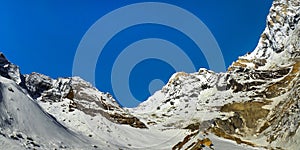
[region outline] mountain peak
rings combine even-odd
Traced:
[[[288,0],[290,1],[282,0],[275,0],[271,8],[268,17],[267,15],[266,27],[260,38],[259,42],[257,46],[253,52],[241,57],[229,67],[229,70],[238,67],[260,69],[264,70],[271,69],[275,69],[281,66],[291,65],[295,61],[292,59],[297,59],[300,53],[299,48],[299,36],[300,28],[299,24],[300,16],[300,8],[299,1],[295,0]]]
[[[9,79],[11,79],[17,83],[17,84],[21,84],[22,80],[22,76],[21,76],[19,67],[9,62],[2,52],[0,52],[0,75]]]

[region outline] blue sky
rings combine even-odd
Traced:
[[[140,2],[150,2],[150,1],[133,0],[129,1],[95,0],[30,0],[26,1],[16,0],[11,1],[0,1],[0,50],[14,63],[20,66],[22,73],[40,72],[54,78],[72,76],[72,66],[75,53],[81,39],[86,32],[99,18],[112,11],[123,6]],[[224,1],[216,0],[187,0],[183,1],[165,0],[156,0],[152,2],[163,2],[175,5],[187,10],[195,15],[204,22],[211,31],[216,39],[223,53],[225,62],[227,67],[240,56],[254,49],[262,32],[265,27],[266,19],[272,0],[245,0],[241,1],[237,0],[228,0]],[[118,53],[125,47],[137,40],[148,37],[152,37],[166,39],[179,45],[188,52],[192,60],[201,60],[194,65],[198,68],[208,66],[203,54],[193,51],[198,48],[185,36],[167,27],[158,25],[145,24],[128,28],[117,35],[108,43],[101,57],[103,61],[97,62],[96,75],[96,85],[101,91],[113,93],[110,81],[110,73],[113,62]],[[174,71],[167,63],[155,59],[142,61],[134,67],[128,80],[131,91],[136,98],[140,100],[146,99],[150,94],[148,90],[149,82],[154,79],[158,78],[166,82]]]

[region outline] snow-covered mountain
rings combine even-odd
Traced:
[[[11,63],[1,53],[0,61],[0,149],[136,149],[237,149],[297,149],[300,142],[300,100],[299,96],[300,90],[299,76],[300,62],[300,26],[299,22],[300,16],[300,1],[294,0],[274,0],[273,4],[267,19],[267,27],[262,35],[257,47],[253,52],[241,57],[229,67],[227,73],[218,73],[202,68],[198,72],[189,74],[182,72],[174,74],[166,85],[147,100],[135,108],[121,108],[109,93],[100,92],[90,84],[78,77],[52,79],[42,74],[34,73],[27,75],[22,75],[18,66]]]
[[[199,72],[191,74],[181,73],[175,74],[164,88],[156,93],[145,102],[130,111],[145,122],[149,122],[155,126],[160,126],[174,128],[190,128],[197,129],[200,125],[200,130],[211,132],[218,136],[233,140],[239,143],[270,149],[297,149],[300,141],[299,132],[300,114],[299,109],[299,81],[300,27],[299,23],[300,15],[300,1],[294,0],[275,0],[273,4],[267,19],[267,26],[263,34],[256,49],[251,53],[241,57],[231,65],[226,73],[215,73],[201,68]],[[185,146],[195,146],[198,139],[190,140],[184,140]]]
[[[188,129],[183,129],[177,125],[172,128],[163,126],[163,123],[158,127],[138,117],[128,109],[122,108],[115,101],[110,94],[101,92],[79,77],[52,79],[44,75],[34,73],[27,75],[21,75],[17,66],[9,62],[2,53],[0,56],[1,63],[0,90],[0,139],[1,149],[105,149],[170,149],[186,136],[196,131]],[[245,145],[239,145],[231,141],[228,141],[213,135],[208,136],[215,141],[215,147],[223,147],[224,145],[230,149],[234,148],[243,149],[253,149]]]

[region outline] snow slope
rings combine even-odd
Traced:
[[[1,138],[8,138],[0,141],[16,146],[11,143],[17,143],[27,148],[58,148],[62,147],[71,148],[77,147],[78,148],[85,148],[92,147],[91,141],[88,141],[85,137],[75,133],[69,130],[63,126],[54,118],[42,110],[40,106],[34,101],[29,97],[26,94],[18,85],[12,81],[2,77],[0,77],[0,117],[0,124],[1,128],[0,132],[2,136]]]

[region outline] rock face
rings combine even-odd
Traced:
[[[257,47],[249,56],[244,57],[245,59],[250,60],[254,60],[256,61],[266,59],[265,67],[271,69],[274,67],[279,66],[290,64],[290,60],[298,56],[299,56],[299,26],[298,24],[300,19],[299,12],[299,1],[293,0],[289,1],[281,0],[275,0],[270,10],[270,14],[268,15],[267,22],[267,26],[264,32],[261,36],[261,38]],[[284,57],[278,57],[282,55]]]
[[[19,67],[9,62],[6,58],[1,52],[0,54],[0,75],[7,78],[12,80],[16,82],[17,84],[21,84],[22,80],[22,75],[20,73]]]
[[[265,138],[267,142],[266,146],[274,147],[280,147],[286,149],[295,149],[300,141],[298,130],[300,121],[298,117],[299,113],[299,109],[298,104],[300,100],[298,95],[299,91],[299,77],[300,61],[299,63],[300,47],[299,39],[300,31],[300,26],[299,22],[300,18],[300,2],[295,0],[288,1],[282,0],[275,0],[269,14],[267,21],[267,26],[256,49],[251,54],[243,56],[235,63],[230,67],[231,74],[235,73],[238,68],[248,69],[259,74],[264,78],[251,78],[251,80],[263,80],[265,85],[258,89],[256,89],[254,97],[260,97],[264,98],[260,101],[266,105],[259,110],[252,110],[253,112],[248,114],[248,116],[256,116],[257,114],[261,114],[261,118],[256,118],[261,121],[256,121],[255,126],[248,126],[252,123],[248,123],[247,129],[254,129],[250,135]],[[245,119],[248,117],[242,117],[247,126],[247,121],[255,122],[255,118],[251,119]],[[230,110],[238,113],[243,116],[240,110],[234,107]],[[244,138],[248,134],[250,132],[244,132]],[[256,63],[261,61],[263,59],[263,63]],[[242,109],[246,110],[247,106]],[[267,109],[269,113],[265,113]],[[265,71],[264,75],[261,73]]]

